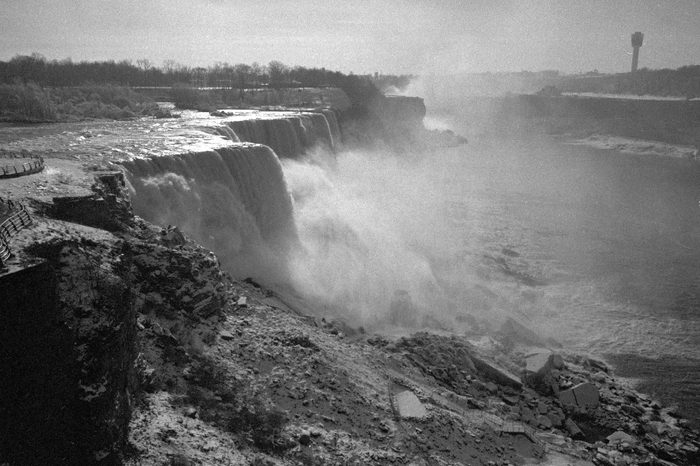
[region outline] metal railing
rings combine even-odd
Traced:
[[[33,174],[40,172],[44,169],[45,166],[43,157],[29,156],[15,156],[15,158],[29,158],[34,159],[29,162],[24,162],[20,165],[10,165],[0,166],[0,178],[10,178]]]
[[[10,216],[0,223],[0,270],[4,264],[12,255],[9,246],[9,239],[19,231],[27,226],[31,225],[32,220],[24,205],[18,202],[7,200],[0,198],[0,202],[6,211],[10,213]]]

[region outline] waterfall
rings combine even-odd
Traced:
[[[326,119],[326,121],[329,127],[329,132],[334,142],[337,143],[341,141],[341,134],[340,125],[337,116],[336,111],[332,109],[323,109],[322,112]]]
[[[233,129],[228,126],[217,126],[213,129],[217,132],[216,133],[234,142],[241,142],[238,136],[233,130]]]
[[[167,156],[133,159],[124,163],[132,192],[132,201],[136,213],[151,222],[161,225],[177,225],[186,233],[205,246],[215,251],[225,267],[238,277],[252,276],[275,280],[284,279],[287,255],[297,240],[292,203],[278,158],[269,147],[251,144],[237,144],[216,150]]]
[[[266,145],[273,149],[276,154],[285,158],[298,158],[308,149],[319,143],[325,144],[333,150],[340,139],[340,132],[335,113],[331,110],[324,110],[320,113],[306,112],[295,114],[283,114],[278,117],[250,119],[230,120],[225,122],[226,128],[217,131],[222,135],[234,141],[243,141]]]
[[[198,242],[216,252],[225,267],[238,277],[253,276],[270,280],[284,280],[291,248],[298,243],[291,199],[278,156],[293,159],[298,158],[307,149],[322,143],[332,150],[340,139],[340,131],[335,113],[329,109],[318,112],[310,112],[269,114],[256,119],[231,119],[213,129],[217,133],[236,144],[215,150],[167,156],[134,159],[123,162],[131,188],[133,205],[137,214],[157,225],[176,225]]]

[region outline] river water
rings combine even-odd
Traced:
[[[686,159],[624,153],[565,143],[544,135],[521,136],[506,138],[480,137],[461,147],[437,149],[425,154],[396,156],[378,151],[368,153],[346,152],[338,154],[333,167],[323,170],[284,160],[285,174],[295,200],[295,216],[305,250],[318,252],[316,257],[293,269],[298,288],[325,298],[328,303],[344,303],[349,308],[359,308],[365,322],[388,308],[392,290],[405,289],[420,311],[431,316],[426,322],[459,331],[460,313],[496,327],[507,315],[515,318],[570,350],[603,358],[616,367],[616,375],[626,377],[666,404],[679,404],[682,412],[697,424],[700,418],[700,163]],[[454,129],[465,134],[468,128],[455,125]]]
[[[677,403],[697,425],[700,418],[700,163],[684,159],[621,153],[558,142],[546,137],[522,137],[506,140],[483,138],[461,148],[447,150],[437,164],[451,196],[448,213],[461,237],[464,257],[481,257],[470,262],[478,268],[493,259],[501,269],[501,277],[491,269],[469,279],[499,296],[486,306],[508,308],[530,326],[575,350],[600,355],[613,364],[619,376],[642,379],[640,387],[668,403]]]

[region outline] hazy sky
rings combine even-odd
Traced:
[[[567,72],[598,70],[608,72],[628,71],[631,60],[630,34],[637,30],[646,34],[640,56],[640,67],[661,68],[700,63],[700,0],[651,1],[643,0],[383,0],[0,0],[0,59],[37,52],[51,58],[81,60],[147,58],[159,65],[167,58],[189,65],[207,65],[219,61],[230,63],[279,60],[290,65],[315,66],[354,72],[419,73],[454,71],[476,72],[556,69]]]

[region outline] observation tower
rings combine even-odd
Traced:
[[[631,71],[636,73],[638,66],[639,50],[642,45],[644,35],[640,32],[634,32],[631,37],[631,41],[633,49],[632,66]]]

